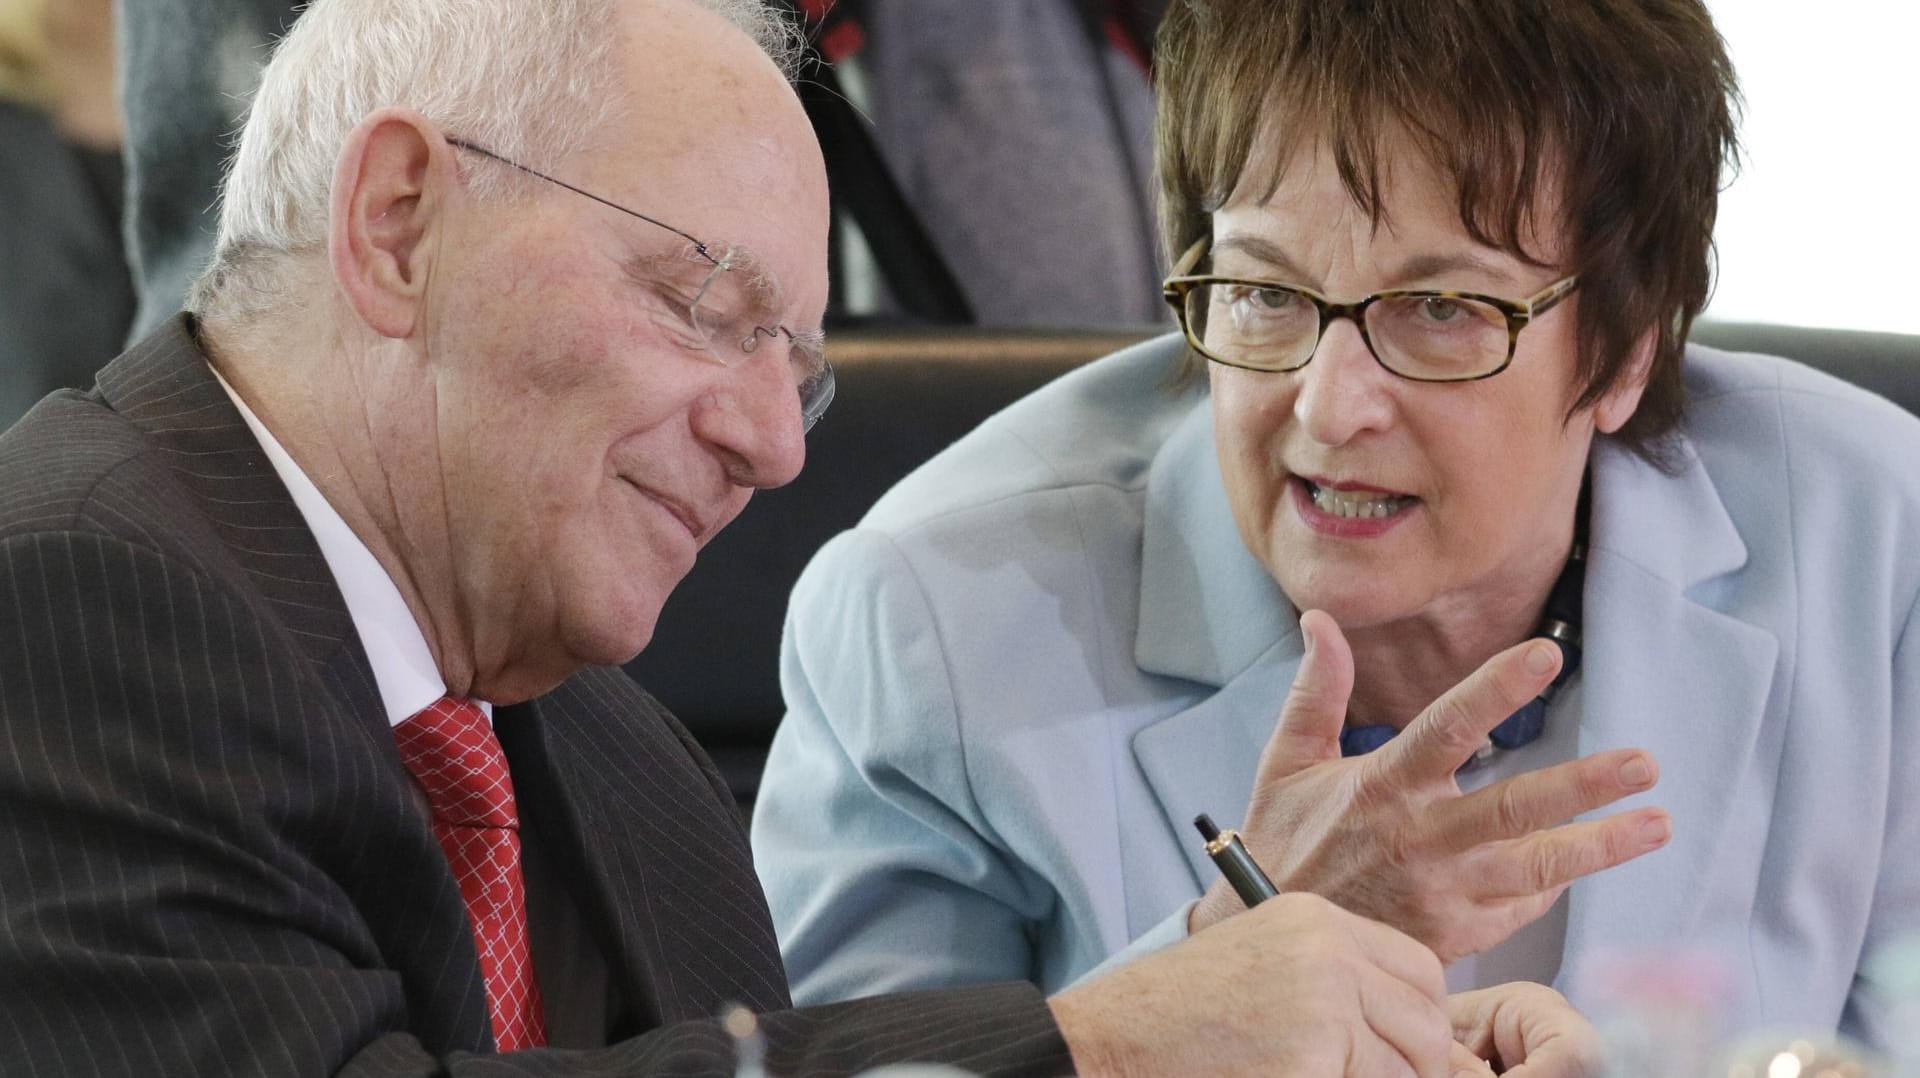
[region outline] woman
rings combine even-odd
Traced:
[[[905,482],[818,556],[795,592],[783,667],[789,706],[755,818],[755,846],[799,999],[1025,975],[1050,988],[1213,923],[1237,909],[1189,827],[1196,812],[1245,823],[1250,847],[1284,889],[1313,890],[1411,933],[1451,961],[1455,988],[1518,978],[1562,982],[1601,952],[1706,944],[1726,970],[1729,1021],[1843,1029],[1882,1042],[1887,1021],[1854,979],[1863,954],[1920,927],[1920,630],[1920,480],[1886,474],[1887,459],[1920,459],[1920,423],[1887,403],[1783,360],[1722,354],[1683,343],[1708,294],[1716,191],[1733,142],[1733,75],[1698,0],[1599,0],[1591,4],[1192,0],[1171,5],[1158,47],[1157,159],[1165,249],[1179,256],[1167,290],[1186,332],[1093,363],[998,416]]]

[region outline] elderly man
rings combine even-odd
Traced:
[[[683,730],[609,664],[645,646],[664,597],[755,489],[787,482],[802,465],[804,432],[833,394],[815,323],[824,304],[827,200],[819,153],[777,61],[791,52],[784,30],[751,0],[319,0],[278,50],[256,99],[225,197],[219,253],[185,314],[112,363],[92,394],[50,397],[0,441],[0,1011],[7,1074],[728,1074],[734,1053],[714,1015],[730,1000],[759,1010],[775,1073],[838,1074],[893,1060],[940,1060],[990,1074],[1449,1073],[1472,1049],[1545,1078],[1589,1063],[1591,1032],[1545,989],[1445,998],[1437,960],[1409,938],[1305,896],[1289,896],[1051,1001],[1023,983],[794,1010],[741,829],[719,779]]]

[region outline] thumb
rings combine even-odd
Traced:
[[[1281,712],[1278,725],[1261,758],[1255,789],[1266,781],[1280,779],[1318,763],[1341,757],[1339,739],[1344,724],[1354,676],[1351,651],[1333,618],[1321,610],[1303,612],[1299,625],[1307,643],[1299,670]]]

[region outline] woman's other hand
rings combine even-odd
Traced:
[[[1480,748],[1489,732],[1551,682],[1560,665],[1558,649],[1543,641],[1529,641],[1502,652],[1433,703],[1387,745],[1365,756],[1342,758],[1339,742],[1354,678],[1351,651],[1331,616],[1308,610],[1299,623],[1308,643],[1299,673],[1260,762],[1242,838],[1282,891],[1313,891],[1350,911],[1392,925],[1433,949],[1445,963],[1490,948],[1544,913],[1571,881],[1662,847],[1670,837],[1671,821],[1663,809],[1647,808],[1569,825],[1564,821],[1652,787],[1658,770],[1650,754],[1632,748],[1608,751],[1507,779],[1463,796],[1454,780],[1456,769]],[[1189,929],[1196,931],[1245,908],[1224,881],[1216,881],[1190,915]]]
[[[1557,991],[1538,983],[1518,982],[1449,996],[1446,1007],[1456,1040],[1454,1073],[1477,1073],[1461,1063],[1467,1053],[1494,1066],[1478,1073],[1497,1073],[1513,1078],[1598,1078],[1605,1071],[1599,1033]]]

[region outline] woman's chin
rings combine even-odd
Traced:
[[[1320,610],[1330,615],[1343,631],[1349,632],[1401,620],[1417,612],[1417,605],[1411,602],[1409,592],[1384,573],[1373,574],[1342,567],[1338,572],[1299,575],[1296,579],[1288,579],[1289,574],[1276,577],[1280,586],[1298,611]]]

